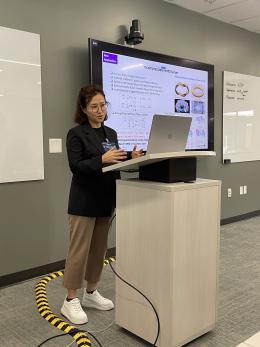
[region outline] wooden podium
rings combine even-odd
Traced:
[[[160,335],[156,345],[162,347],[179,347],[214,328],[216,321],[216,306],[218,274],[220,204],[220,181],[195,179],[193,183],[168,183],[134,179],[117,181],[116,241],[116,269],[119,274],[146,295],[154,305],[158,313],[161,327]],[[153,344],[157,333],[157,320],[151,307],[142,296],[116,278],[116,323],[147,341]],[[178,152],[180,153],[153,154],[104,168],[104,171],[131,168],[146,165],[171,158],[184,158],[188,156],[206,156],[206,152]],[[214,155],[211,151],[207,154]]]

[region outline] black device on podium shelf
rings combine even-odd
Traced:
[[[173,158],[146,165],[139,168],[139,180],[146,180],[166,183],[183,182],[194,182],[196,179],[196,167],[197,157],[187,157],[183,158]]]

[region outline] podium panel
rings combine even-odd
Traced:
[[[119,274],[146,295],[154,305],[159,315],[161,330],[156,346],[165,347],[179,347],[214,328],[216,323],[216,306],[218,273],[220,206],[220,181],[198,179],[193,183],[177,183],[169,184],[135,180],[125,180],[117,181],[117,194],[116,245],[117,255],[116,268]],[[116,278],[116,323],[147,341],[153,344],[156,338],[157,326],[156,316],[148,302],[139,294]]]

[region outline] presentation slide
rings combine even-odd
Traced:
[[[208,72],[195,69],[161,63],[103,51],[102,54],[102,64],[103,86],[107,100],[110,104],[108,111],[108,119],[105,124],[117,130],[120,147],[128,151],[132,150],[134,145],[145,151],[147,147],[153,115],[158,114],[192,117],[192,122],[188,138],[186,149],[208,149]]]

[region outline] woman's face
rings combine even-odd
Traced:
[[[100,127],[106,116],[107,109],[106,104],[105,98],[102,94],[98,94],[93,97],[89,103],[83,111],[87,115],[89,122],[91,126],[96,128]]]

